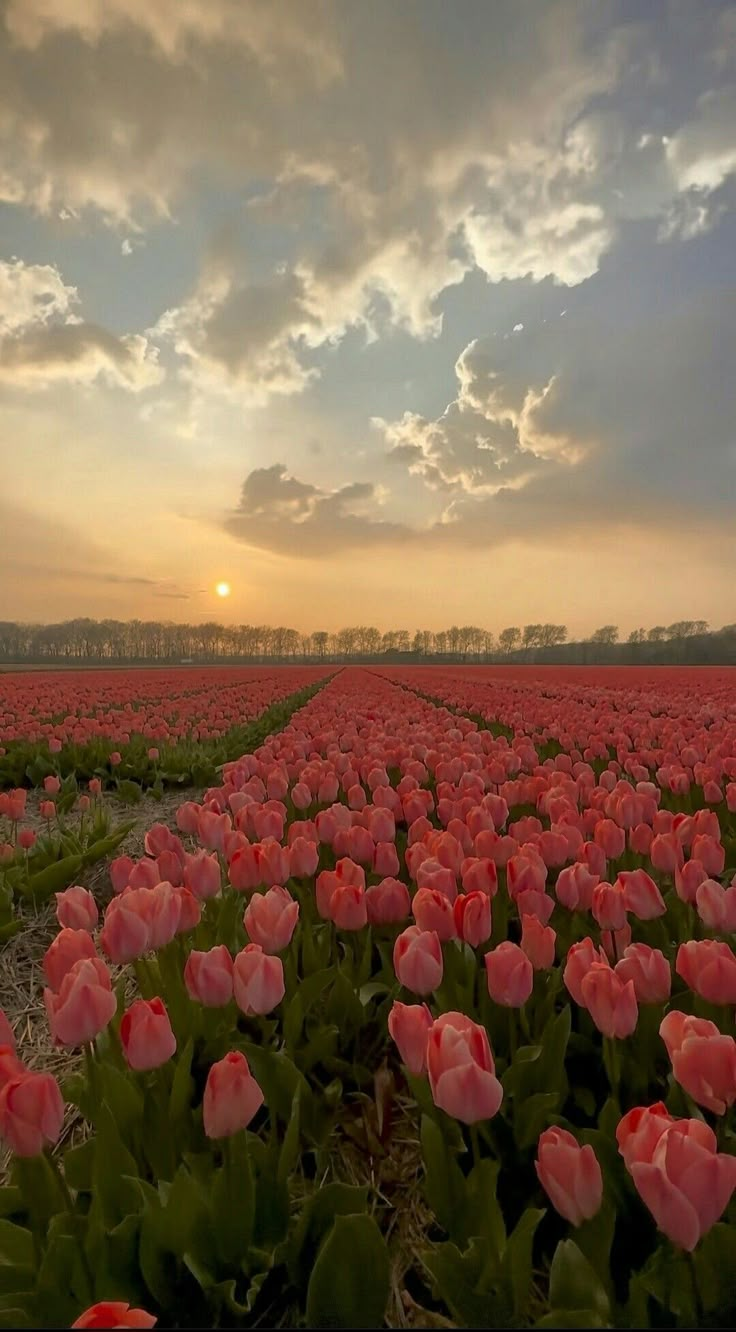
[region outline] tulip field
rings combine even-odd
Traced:
[[[38,1018],[0,1011],[0,1327],[628,1328],[731,1327],[736,1321],[736,670],[590,668],[371,666],[0,674],[0,950],[14,946],[39,913],[54,911],[59,930],[28,972],[28,1003],[44,992]],[[139,855],[125,851],[134,805],[148,812]],[[33,1023],[42,1025],[56,1062],[44,1067]],[[175,791],[170,817],[156,817],[154,803]]]

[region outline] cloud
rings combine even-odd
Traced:
[[[32,265],[16,259],[10,262],[0,261],[0,337],[14,334],[33,325],[45,326],[55,318],[66,315],[78,301],[77,288],[65,284],[58,269],[53,265]]]
[[[244,480],[238,507],[225,517],[224,529],[241,542],[285,554],[315,558],[337,554],[341,550],[393,544],[411,539],[411,530],[401,524],[389,522],[366,513],[368,506],[377,507],[377,490],[371,483],[355,482],[327,491],[289,475],[285,465],[277,463],[267,468],[254,469]]]
[[[43,388],[60,381],[82,384],[101,378],[109,384],[137,392],[158,384],[164,375],[158,361],[158,350],[144,335],[134,334],[118,337],[101,327],[84,321],[72,309],[80,301],[76,288],[65,284],[58,269],[52,265],[27,265],[18,260],[8,263],[0,261],[0,382],[22,389]]]
[[[249,0],[246,6],[239,0],[156,0],[155,6],[144,0],[9,0],[6,15],[7,30],[19,46],[35,50],[46,37],[61,32],[75,32],[88,44],[96,46],[108,35],[139,29],[164,56],[172,60],[187,60],[199,44],[233,43],[244,48],[267,68],[285,58],[306,61],[317,79],[326,81],[339,75],[341,69],[336,50],[325,29],[323,0],[311,0],[309,15],[300,4],[282,0],[277,14],[268,0]]]
[[[584,0],[521,0],[469,7],[462,41],[451,15],[429,14],[420,0],[380,0],[371,6],[334,0],[248,0],[6,0],[0,9],[6,40],[0,43],[0,196],[39,210],[81,216],[89,209],[140,234],[152,215],[170,220],[204,182],[233,199],[233,230],[246,252],[255,227],[270,257],[257,273],[224,245],[217,265],[209,255],[198,278],[156,325],[176,349],[183,378],[257,405],[302,391],[320,375],[326,352],[354,328],[373,341],[398,328],[420,340],[442,332],[441,295],[478,267],[492,283],[525,278],[576,287],[596,273],[629,219],[654,219],[663,240],[686,240],[718,224],[722,208],[688,200],[692,191],[713,193],[733,170],[732,93],[716,86],[698,99],[668,92],[668,144],[651,127],[647,102],[629,90],[669,82],[680,57],[674,18],[670,50],[654,17],[631,24],[613,3],[607,24],[593,26]],[[727,31],[719,16],[703,16],[702,48],[720,52]],[[729,71],[714,58],[709,72],[715,82]],[[271,261],[269,231],[281,253]]]
[[[26,329],[18,336],[0,341],[0,382],[24,389],[44,388],[60,381],[76,384],[89,384],[100,378],[109,385],[139,392],[159,384],[163,377],[156,348],[142,335],[128,335],[119,338],[97,325],[81,322]]]
[[[275,275],[273,282],[240,285],[229,279],[203,283],[199,291],[185,304],[164,314],[153,331],[154,335],[170,340],[185,366],[184,376],[202,385],[240,389],[245,400],[260,406],[273,394],[290,394],[300,391],[317,372],[305,367],[299,357],[300,348],[320,325],[319,317],[312,309],[304,279],[294,272]]]
[[[666,143],[666,154],[680,191],[697,190],[707,193],[718,189],[730,175],[736,172],[736,83],[719,89],[708,90],[698,98],[696,113],[692,120],[683,125]]]
[[[615,531],[666,532],[722,542],[732,524],[730,511],[735,451],[736,387],[729,365],[732,330],[733,290],[714,290],[637,319],[622,338],[616,315],[599,307],[568,312],[564,340],[544,324],[527,326],[524,340],[478,339],[468,345],[457,360],[458,394],[437,419],[409,412],[392,421],[375,420],[388,448],[387,459],[441,500],[443,510],[422,539],[449,545],[490,546],[515,540],[544,541],[552,535],[569,542],[574,533]]]

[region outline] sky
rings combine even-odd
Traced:
[[[629,629],[697,617],[716,627],[736,619],[736,4],[706,0],[157,0],[0,0],[0,619],[55,621],[76,616],[284,624],[306,631],[359,623],[434,630],[465,622],[493,630],[540,620],[566,624],[573,638],[611,621]]]

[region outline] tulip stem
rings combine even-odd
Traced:
[[[88,1286],[90,1300],[94,1302],[95,1288],[94,1276],[84,1245],[84,1228],[83,1219],[76,1208],[63,1173],[60,1168],[58,1163],[51,1152],[47,1152],[46,1157],[58,1188],[65,1210],[72,1220],[77,1233],[79,1253],[82,1266]]]
[[[508,1007],[508,1014],[509,1052],[509,1063],[513,1062],[516,1055],[517,1049],[516,1014],[514,1007]]]
[[[603,1046],[604,1062],[610,1086],[614,1097],[618,1097],[618,1089],[620,1078],[620,1058],[619,1049],[616,1038],[603,1037]]]
[[[85,1044],[84,1048],[85,1052],[85,1062],[88,1086],[94,1108],[99,1102],[97,1071],[93,1044],[90,1042]]]
[[[474,1170],[480,1164],[481,1158],[480,1141],[478,1128],[476,1122],[469,1125],[473,1165]]]
[[[692,1284],[694,1301],[693,1311],[694,1313],[694,1323],[695,1327],[699,1327],[703,1326],[704,1313],[698,1284],[694,1253],[691,1251],[686,1253],[686,1258]]]

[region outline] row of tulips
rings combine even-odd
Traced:
[[[24,785],[40,786],[48,777],[64,778],[75,772],[79,779],[99,778],[105,786],[132,783],[159,791],[166,785],[200,784],[211,780],[217,765],[260,742],[252,727],[263,714],[279,727],[295,706],[295,694],[303,697],[327,675],[321,667],[243,668],[212,668],[189,670],[109,670],[0,674],[0,789]],[[132,793],[132,787],[123,786],[121,794]]]
[[[197,1319],[256,1321],[279,1302],[313,1326],[381,1326],[390,1287],[385,1202],[341,1181],[334,1145],[371,1097],[382,1136],[370,1150],[391,1153],[391,1085],[406,1084],[420,1122],[425,1196],[441,1234],[413,1258],[429,1276],[425,1297],[463,1326],[672,1326],[729,1314],[735,1240],[729,1213],[736,1175],[730,1112],[736,1098],[735,959],[727,934],[732,826],[727,804],[683,811],[673,788],[577,749],[543,756],[521,723],[511,736],[441,707],[374,672],[343,671],[264,744],[223,768],[222,783],[177,810],[178,833],[154,824],[137,863],[124,856],[111,864],[112,897],[99,930],[97,905],[79,886],[58,895],[59,934],[44,959],[47,1014],[56,1043],[86,1049],[86,1071],[64,1089],[94,1129],[87,1142],[67,1150],[54,1195],[47,1153],[62,1128],[11,1053],[0,1101],[0,1132],[18,1157],[6,1209],[14,1245],[41,1252],[0,1306],[48,1318],[49,1273],[72,1263],[64,1299],[70,1322],[94,1298],[136,1303],[171,1326]],[[729,710],[711,705],[712,743],[724,750]],[[4,1107],[20,1104],[25,1139]],[[131,971],[140,995],[128,1002]]]

